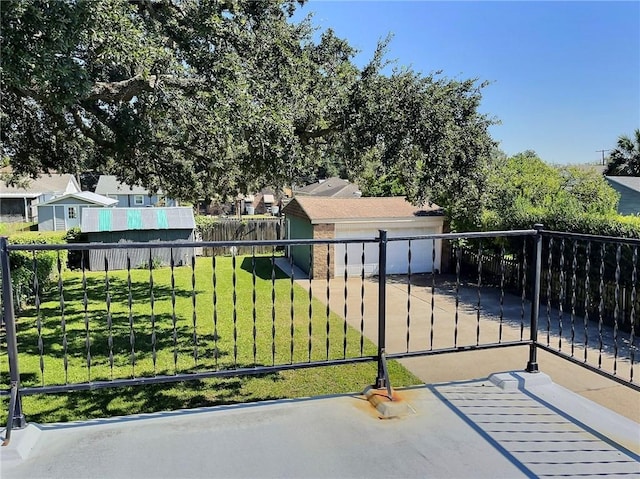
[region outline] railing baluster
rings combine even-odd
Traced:
[[[584,310],[584,362],[586,363],[588,359],[589,323],[590,294],[590,287],[591,264],[590,260],[591,252],[591,241],[588,240],[586,250],[585,277],[584,289],[585,287]]]
[[[313,303],[312,280],[314,273],[314,246],[310,244],[309,249],[309,272],[308,277],[309,281],[308,286],[308,352],[308,361],[311,362],[312,354],[313,323]]]
[[[271,328],[271,336],[272,342],[271,346],[272,354],[272,364],[275,365],[276,347],[276,286],[275,279],[276,281],[275,263],[275,246],[273,246],[271,252],[271,317],[272,321]]]
[[[331,274],[330,270],[331,268],[330,245],[328,242],[327,247],[326,266],[327,264],[326,273],[326,337],[326,359],[329,360],[330,342],[330,278]]]
[[[154,281],[153,274],[153,265],[152,250],[150,247],[149,252],[149,260],[148,264],[149,276],[149,285],[150,307],[151,334],[152,359],[154,376],[157,375],[157,344],[156,329],[155,306]]]
[[[458,330],[459,316],[459,305],[460,297],[459,293],[460,287],[461,261],[462,253],[462,249],[459,243],[456,247],[456,272],[455,295],[455,305],[454,328],[454,347],[457,347]]]
[[[131,377],[135,379],[135,367],[136,363],[135,344],[135,332],[134,328],[133,305],[131,270],[131,261],[129,253],[127,251],[126,269],[127,267],[127,282],[128,298],[127,303],[128,309],[130,349],[130,359],[132,371]]]
[[[526,250],[526,246],[527,242],[526,239],[523,239],[522,257],[523,257],[522,267],[521,298],[521,308],[520,337],[520,341],[524,340],[525,314],[526,292],[527,288],[527,284],[528,264],[527,260],[528,256]]]
[[[294,269],[293,256],[289,253],[290,269],[290,364],[293,364],[294,358],[294,345],[295,325],[294,321],[295,315],[295,297],[294,293],[295,287],[295,276]]]
[[[57,266],[58,284],[59,300],[61,316],[61,329],[62,335],[63,357],[63,364],[65,380],[65,384],[68,384],[68,343],[66,327],[65,304],[64,291],[62,275],[62,266],[59,249],[57,252]]]
[[[481,297],[482,275],[482,253],[483,255],[482,246],[482,239],[480,239],[478,249],[478,262],[477,275],[478,275],[477,282],[477,294],[476,321],[476,345],[479,345],[480,341],[480,328],[481,306]]]
[[[548,279],[547,288],[547,311],[546,344],[548,346],[550,346],[551,318],[552,301],[553,281],[553,251],[554,239],[550,237],[549,241],[548,262],[548,270],[547,275]]]
[[[236,249],[232,247],[231,251],[232,255],[232,308],[233,336],[233,360],[234,368],[238,367],[237,359],[238,355],[238,341],[237,318],[237,280]]]
[[[621,248],[621,244],[618,243],[616,250],[615,286],[614,299],[615,304],[614,307],[614,328],[613,333],[614,345],[613,343],[614,353],[613,374],[617,376],[618,356],[619,349],[618,342],[619,323],[620,310],[619,306],[620,286],[620,270]]]
[[[347,334],[348,328],[347,324],[348,306],[348,244],[344,244],[345,248],[344,263],[345,267],[344,274],[344,305],[343,340],[343,358],[346,358],[347,346]]]
[[[504,289],[505,279],[505,248],[502,244],[500,252],[500,298],[499,302],[500,306],[499,321],[499,329],[498,342],[502,342],[503,331],[504,311],[504,299],[505,293]]]
[[[361,313],[360,322],[360,356],[363,356],[364,352],[364,330],[365,300],[364,302],[365,294],[365,260],[366,262],[365,253],[365,244],[363,241],[362,245],[361,262],[361,279],[360,302],[360,315]]]
[[[219,369],[219,365],[218,360],[219,356],[218,343],[218,323],[217,300],[217,288],[216,265],[216,259],[215,250],[212,250],[212,285],[213,319],[214,333],[213,331],[214,349],[214,354],[215,370],[218,371]],[[255,276],[255,270],[254,272],[254,278]]]
[[[411,311],[411,266],[412,254],[411,245],[411,241],[409,238],[408,243],[408,247],[407,256],[408,262],[407,285],[407,304],[406,327],[406,352],[409,352],[410,340]]]
[[[634,383],[634,374],[635,352],[636,347],[635,344],[636,340],[635,335],[636,311],[635,306],[636,306],[637,290],[636,288],[638,279],[637,270],[638,246],[634,246],[632,256],[632,280],[631,301],[630,320],[631,324],[630,339],[630,382]]]
[[[43,387],[45,385],[44,372],[45,367],[44,362],[44,343],[42,333],[42,318],[40,296],[40,287],[38,278],[37,257],[35,249],[33,253],[34,287],[36,314],[36,318],[38,341],[39,361],[39,365],[41,376],[41,383]]]
[[[571,310],[570,321],[571,343],[571,357],[574,357],[575,347],[575,323],[577,294],[576,290],[577,282],[577,276],[576,272],[577,266],[577,240],[573,240],[572,243],[572,273],[571,286],[572,290],[571,297]]]
[[[252,332],[253,354],[253,361],[254,367],[257,367],[257,304],[256,281],[256,263],[255,248],[256,247],[252,246]]]
[[[86,354],[87,376],[87,381],[91,383],[91,348],[90,327],[88,311],[88,303],[87,284],[85,260],[85,251],[80,250],[81,258],[82,283],[83,297],[83,315],[85,330],[85,346]]]
[[[196,259],[194,254],[192,254],[191,259],[191,279],[192,293],[191,297],[192,301],[192,325],[193,333],[192,337],[193,341],[193,350],[194,368],[198,366],[199,353],[198,346],[197,321],[197,306],[196,283],[196,276],[195,272],[196,264]]]
[[[434,341],[435,315],[435,239],[432,239],[432,247],[431,254],[432,258],[431,279],[431,293],[430,316],[430,349],[433,349]]]
[[[562,352],[563,328],[563,313],[565,298],[565,279],[564,272],[565,258],[564,254],[565,246],[565,241],[564,237],[561,241],[560,249],[559,270],[559,279],[560,283],[559,298],[559,303],[558,326],[559,331],[558,336],[558,350]]]
[[[172,317],[172,332],[173,354],[174,370],[174,374],[178,374],[178,352],[177,329],[176,304],[175,281],[175,263],[173,247],[170,252],[170,259],[171,293]]]
[[[604,308],[604,282],[605,262],[606,244],[603,242],[600,249],[599,288],[599,303],[598,310],[599,314],[598,321],[598,336],[599,340],[598,355],[598,367],[600,370],[602,366],[603,338],[602,332]]]

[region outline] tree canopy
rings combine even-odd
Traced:
[[[33,176],[46,171],[74,172],[90,169],[117,175],[121,179],[187,199],[234,194],[262,185],[283,186],[314,175],[317,170],[335,164],[350,180],[395,171],[401,189],[413,203],[436,202],[454,212],[478,203],[486,176],[487,159],[494,144],[487,131],[493,121],[478,112],[483,85],[474,79],[448,79],[440,73],[425,75],[403,67],[386,74],[386,42],[382,42],[370,62],[361,69],[353,61],[356,50],[329,30],[315,36],[311,17],[297,23],[290,18],[297,4],[292,1],[180,0],[103,0],[99,2],[78,0],[5,0],[1,12],[1,124],[2,158],[7,158],[16,173]]]
[[[605,171],[605,175],[616,176],[640,176],[640,129],[636,129],[632,137],[621,135],[618,139],[616,148],[611,153],[608,159],[608,163]]]
[[[584,216],[598,217],[617,216],[618,193],[610,187],[604,177],[594,169],[586,169],[573,166],[555,166],[547,164],[532,151],[526,151],[507,158],[497,159],[488,178],[486,208],[484,212],[484,226],[488,229],[530,228],[534,222],[561,224],[567,231],[576,231],[570,226]]]

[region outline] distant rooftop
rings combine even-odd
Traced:
[[[54,173],[50,175],[42,175],[35,179],[28,179],[26,188],[14,186],[7,186],[4,181],[0,181],[0,196],[7,197],[37,197],[46,193],[55,193],[59,195],[74,191],[81,191],[74,176],[70,174],[60,174]]]
[[[338,177],[333,177],[307,185],[299,189],[294,191],[294,195],[305,196],[314,196],[333,197],[350,198],[362,196],[361,193],[357,185]]]
[[[149,191],[144,187],[136,185],[132,186],[121,183],[114,175],[101,175],[96,186],[95,192],[102,195],[114,194],[131,195],[148,195]],[[162,194],[162,191],[158,192]]]
[[[606,179],[628,188],[637,192],[640,192],[640,177],[624,176],[606,176]]]

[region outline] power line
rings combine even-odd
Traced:
[[[596,152],[601,152],[602,156],[602,165],[605,165],[605,152],[611,151],[611,149],[605,149],[601,150],[596,150]]]

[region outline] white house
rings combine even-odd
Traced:
[[[59,196],[37,205],[38,213],[38,231],[66,231],[73,227],[80,226],[82,215],[82,210],[86,208],[100,208],[113,206],[118,202],[114,199],[109,198],[90,192],[75,192]]]

